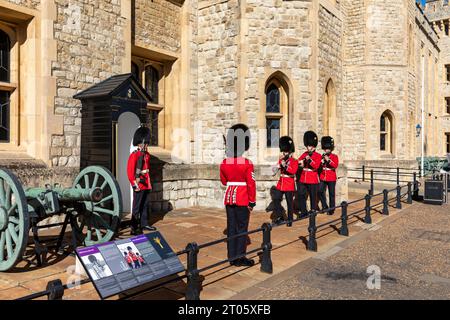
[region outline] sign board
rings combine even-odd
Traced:
[[[126,239],[121,239],[114,241],[76,249],[76,253],[97,291],[102,299],[112,296],[127,290],[135,288],[161,278],[181,272],[184,268],[179,259],[159,232],[153,232]]]

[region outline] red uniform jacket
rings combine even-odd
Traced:
[[[220,176],[222,184],[227,186],[224,198],[224,205],[228,205],[247,206],[256,204],[256,184],[255,180],[254,167],[251,161],[242,157],[230,158],[224,159],[220,166]]]
[[[145,152],[142,170],[145,172],[141,176],[141,181],[137,184],[141,190],[151,190],[150,174],[149,169],[150,171],[150,154],[147,152]],[[139,157],[143,154],[139,149],[130,154],[127,165],[127,175],[131,185],[134,186],[136,178],[136,169]]]
[[[323,181],[328,181],[332,182],[333,181],[337,181],[337,177],[336,170],[337,169],[339,164],[339,160],[337,155],[331,153],[329,156],[330,160],[329,163],[323,163],[321,164],[322,168],[322,171],[320,175],[320,180]]]
[[[295,158],[291,157],[286,161],[286,165],[283,169],[281,166],[282,159],[279,160],[278,164],[280,168],[280,177],[277,185],[276,188],[281,191],[295,191],[295,175],[298,169],[298,162]]]
[[[320,167],[322,158],[320,154],[314,151],[311,156],[311,161],[308,165],[305,159],[305,166],[302,171],[299,182],[306,184],[318,184],[320,183],[318,173],[318,168]],[[306,158],[306,157],[309,153],[308,152],[304,152],[297,161],[300,163],[300,161]]]

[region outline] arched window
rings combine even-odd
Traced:
[[[0,90],[0,142],[9,142],[10,136],[10,91]],[[10,82],[10,47],[11,45],[9,36],[4,32],[0,29],[0,82]]]
[[[327,84],[325,91],[324,101],[323,124],[323,135],[329,135],[334,136],[336,133],[336,90],[333,81],[330,79]]]
[[[393,140],[392,133],[393,123],[393,119],[392,114],[388,111],[386,111],[381,115],[380,120],[380,151],[385,153],[389,153],[392,154],[393,152]]]
[[[158,89],[159,73],[153,66],[149,65],[145,67],[145,88],[151,99],[151,103],[158,104]]]
[[[265,96],[266,94],[265,112],[267,136],[266,146],[269,148],[278,148],[280,136],[288,134],[288,96],[287,85],[285,85],[283,80],[273,77],[266,83]]]

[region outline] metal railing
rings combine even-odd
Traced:
[[[406,197],[406,204],[412,204],[413,198],[418,197],[418,193],[420,184],[416,179],[416,175],[414,172],[413,180],[404,185],[397,184],[395,188],[389,190],[385,189],[381,192],[377,194],[369,193],[362,198],[349,202],[343,201],[340,205],[322,210],[318,211],[310,211],[306,217],[301,217],[293,220],[292,225],[300,221],[308,219],[308,229],[307,250],[312,251],[317,251],[318,247],[316,233],[322,228],[327,227],[333,224],[340,223],[341,227],[338,232],[341,236],[349,236],[349,219],[358,215],[364,213],[363,221],[367,224],[372,224],[372,209],[382,206],[381,215],[389,215],[389,203],[395,200],[395,209],[402,209],[402,198]],[[262,245],[239,256],[233,257],[233,260],[241,258],[257,252],[260,257],[260,271],[271,274],[273,271],[273,265],[271,256],[272,248],[271,238],[273,229],[278,228],[290,222],[286,221],[278,224],[270,223],[265,223],[259,228],[229,237],[225,237],[199,245],[195,242],[188,243],[185,249],[177,252],[176,256],[187,255],[187,260],[185,274],[174,278],[159,284],[153,287],[148,287],[142,290],[129,295],[125,294],[125,298],[132,297],[158,288],[171,282],[187,279],[187,285],[185,295],[186,300],[199,300],[202,284],[201,273],[224,264],[230,263],[231,259],[225,259],[210,265],[200,268],[198,266],[198,257],[201,250],[236,238],[258,233],[262,233]],[[68,289],[68,285],[63,285],[60,279],[48,282],[46,290],[17,299],[20,300],[29,300],[47,296],[49,300],[62,299],[65,289]],[[341,208],[341,215],[339,218],[317,225],[316,220],[317,214],[329,212]],[[364,202],[364,208],[349,213],[349,206],[360,202]],[[378,203],[372,204],[372,200],[382,195],[384,199]],[[90,279],[83,279],[80,284],[90,283]],[[395,192],[395,197],[389,198],[389,194]],[[407,190],[402,195],[402,189]]]
[[[348,178],[351,179],[360,180],[363,182],[370,181],[370,187],[368,193],[373,196],[374,190],[374,182],[378,181],[396,183],[396,185],[400,185],[402,183],[408,183],[412,178],[413,184],[419,178],[421,178],[420,170],[409,168],[399,168],[401,167],[392,168],[369,166],[362,165],[361,168],[348,168],[347,171],[353,173],[354,175],[349,174]],[[394,179],[385,179],[386,176],[390,177],[391,176],[396,178]],[[406,171],[410,172],[401,172],[401,170]],[[377,178],[376,175],[382,176]],[[369,177],[366,177],[368,173]],[[410,179],[405,179],[405,177]]]

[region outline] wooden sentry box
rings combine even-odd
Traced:
[[[116,75],[96,84],[89,88],[76,94],[73,98],[81,100],[82,106],[82,110],[80,164],[80,170],[91,165],[100,165],[106,167],[117,177],[117,163],[118,155],[117,144],[118,120],[121,114],[126,112],[130,112],[136,115],[141,123],[147,124],[148,120],[148,112],[147,105],[150,101],[150,98],[144,89],[131,73],[128,74]]]

